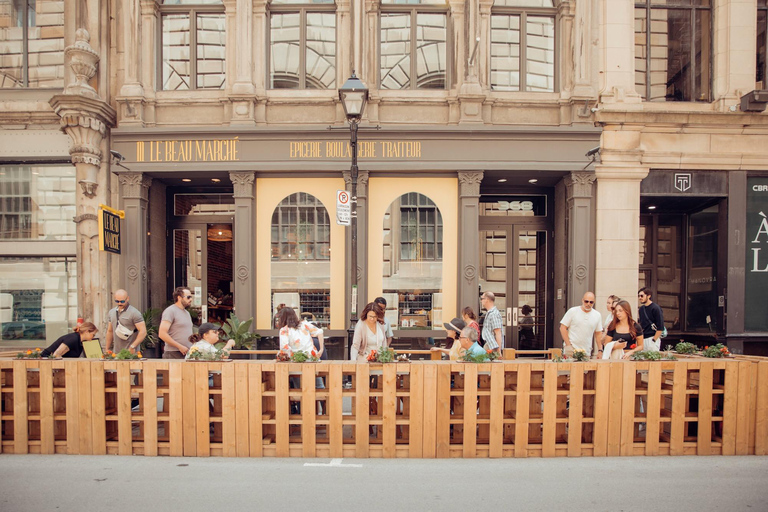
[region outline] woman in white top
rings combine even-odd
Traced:
[[[360,317],[360,321],[356,325],[350,355],[351,361],[363,362],[367,362],[367,357],[373,349],[378,352],[379,348],[387,346],[386,334],[384,328],[384,313],[381,306],[372,302],[366,305]]]
[[[610,295],[607,300],[606,307],[608,311],[608,314],[605,319],[604,324],[603,335],[605,336],[606,332],[614,317],[614,309],[617,303],[621,300],[618,296],[614,295]]]
[[[323,330],[307,321],[300,321],[294,310],[290,307],[284,307],[278,314],[277,320],[279,332],[280,347],[281,351],[291,354],[295,352],[303,352],[310,355],[314,352],[317,357],[321,356],[324,349],[323,334]],[[312,338],[317,337],[319,341],[320,351],[316,350]]]
[[[216,354],[217,350],[215,344],[219,342],[218,327],[211,323],[202,323],[198,330],[198,333],[190,336],[189,341],[193,344],[187,352],[186,359],[189,359],[193,352]],[[223,348],[224,351],[229,352],[235,344],[235,340],[230,339]]]

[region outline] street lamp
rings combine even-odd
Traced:
[[[350,143],[352,159],[350,176],[351,180],[351,201],[353,209],[351,213],[351,260],[350,264],[351,270],[352,300],[350,314],[349,340],[351,344],[357,319],[357,210],[357,187],[358,183],[357,146],[357,138],[358,126],[361,120],[368,98],[369,90],[361,80],[357,78],[353,70],[351,77],[347,80],[339,90],[339,97],[345,112],[346,118],[350,126]]]

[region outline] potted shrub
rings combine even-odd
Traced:
[[[250,354],[237,354],[236,350],[249,350],[253,347],[255,343],[261,336],[249,330],[253,322],[253,317],[245,321],[240,321],[233,312],[226,321],[222,324],[221,328],[224,332],[222,339],[223,343],[234,340],[233,350],[230,355],[231,358],[250,359]]]
[[[158,332],[159,323],[156,323],[161,310],[157,308],[149,308],[142,313],[147,331],[146,337],[142,342],[140,346],[140,350],[145,358],[158,358],[163,355],[159,353]]]

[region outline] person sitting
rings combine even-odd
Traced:
[[[472,327],[465,327],[460,334],[459,340],[462,350],[459,356],[460,358],[463,354],[468,352],[470,355],[477,356],[487,354],[486,350],[477,343],[478,338],[477,335],[477,331]]]
[[[190,336],[189,341],[193,344],[188,351],[185,358],[189,360],[191,353],[196,352],[207,354],[215,354],[218,350],[214,345],[219,342],[218,328],[215,324],[209,323],[202,323],[198,330],[198,333]],[[235,340],[230,339],[222,350],[228,353],[235,344]]]
[[[442,348],[433,346],[429,349],[433,352],[441,352],[448,355],[449,359],[453,361],[458,360],[461,348],[460,344],[457,340],[457,337],[461,334],[462,330],[466,327],[465,322],[455,317],[451,322],[443,323],[447,333],[446,342],[446,348]]]
[[[44,358],[51,356],[56,357],[77,358],[81,357],[84,351],[82,341],[91,341],[98,331],[97,327],[91,322],[84,322],[75,328],[74,332],[62,336],[41,352],[41,356]]]

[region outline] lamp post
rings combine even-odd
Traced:
[[[352,163],[350,171],[351,185],[351,200],[352,206],[350,226],[351,230],[351,274],[350,278],[352,299],[350,311],[349,343],[351,344],[357,319],[357,187],[358,183],[357,146],[357,138],[358,126],[361,120],[368,97],[368,87],[355,75],[354,70],[351,76],[339,90],[339,95],[350,129],[350,142]]]

